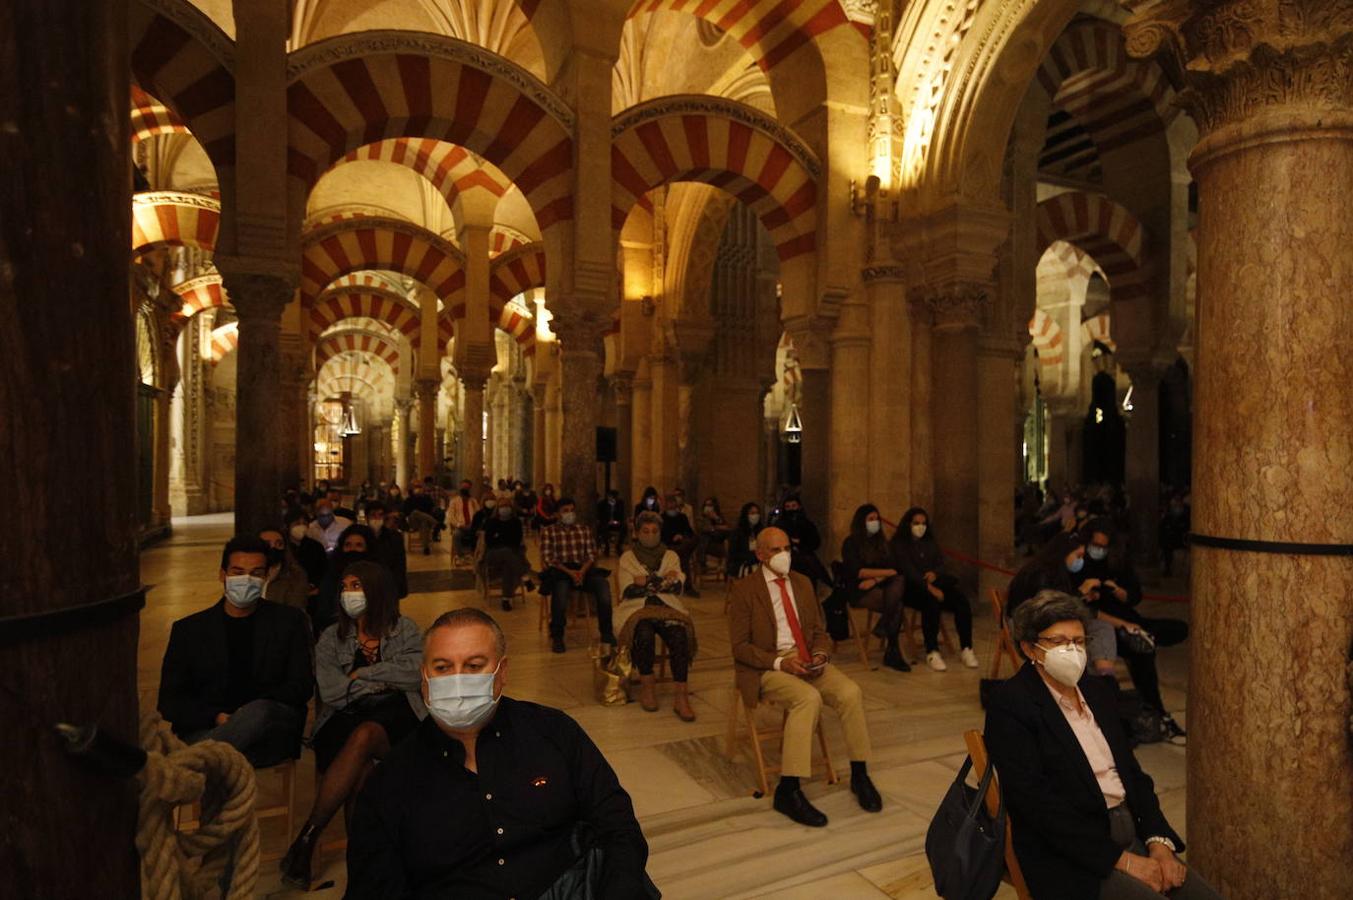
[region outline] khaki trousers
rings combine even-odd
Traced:
[[[820,676],[809,680],[775,670],[764,671],[761,677],[761,698],[788,709],[788,717],[784,725],[781,767],[781,775],[810,777],[812,744],[824,701],[837,712],[843,727],[850,760],[866,762],[870,759],[871,748],[863,704],[862,691],[855,682],[829,663]]]

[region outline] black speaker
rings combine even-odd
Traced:
[[[603,463],[613,463],[617,461],[617,432],[615,428],[598,426],[596,430],[596,461]]]

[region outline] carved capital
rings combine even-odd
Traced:
[[[613,394],[614,402],[619,406],[630,406],[634,384],[634,374],[627,372],[616,372],[609,377],[609,385]]]
[[[931,310],[934,330],[942,332],[975,329],[980,327],[989,299],[988,288],[984,285],[973,283],[959,283],[941,289],[928,291],[919,296]]]
[[[419,378],[415,384],[415,389],[418,399],[422,403],[435,403],[441,386],[441,379],[433,378]]]
[[[223,282],[230,297],[230,302],[240,319],[264,319],[279,320],[283,310],[293,297],[296,281],[285,276],[272,273],[250,272],[233,272],[224,275]]]
[[[1178,99],[1194,118],[1203,137],[1266,113],[1299,113],[1315,124],[1336,116],[1346,126],[1353,103],[1353,4],[1323,0],[1226,0],[1210,3],[1138,0],[1125,27],[1128,53],[1136,57],[1162,56],[1164,64],[1182,77],[1184,87]]]
[[[905,282],[907,278],[907,270],[905,266],[899,265],[876,265],[863,268],[861,272],[862,281],[866,284],[878,282]]]
[[[602,339],[605,333],[613,324],[610,315],[581,304],[561,304],[560,310],[551,310],[553,317],[549,325],[564,352],[591,352],[600,353],[602,349]]]
[[[458,367],[457,372],[460,381],[465,390],[476,390],[483,391],[490,378],[490,370],[482,367]]]
[[[824,370],[830,367],[830,348],[828,340],[831,328],[817,317],[800,316],[785,321],[785,330],[793,341],[795,354],[801,369],[814,370]]]

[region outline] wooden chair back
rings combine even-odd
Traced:
[[[1006,871],[1002,879],[1013,886],[1020,900],[1030,900],[1031,896],[1026,885],[1013,848],[1011,824],[1007,813],[1005,832],[1005,854]],[[990,763],[982,734],[976,730],[968,730],[964,735],[969,757],[972,761],[972,773],[979,783],[984,776]],[[993,776],[984,799],[988,814],[994,817],[1000,805],[1000,790],[998,776]]]
[[[1003,655],[1008,656],[1015,671],[1019,669],[1021,661],[1012,638],[1005,615],[1005,593],[996,588],[992,588],[989,593],[989,597],[997,630],[994,647],[991,656],[992,661],[989,678],[998,679]]]

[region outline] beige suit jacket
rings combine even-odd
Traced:
[[[759,566],[753,572],[732,584],[729,617],[729,631],[735,665],[736,684],[748,708],[754,708],[759,701],[761,676],[764,671],[773,670],[777,655],[777,624],[768,584]],[[788,576],[794,597],[795,608],[809,653],[829,653],[833,643],[823,626],[819,605],[810,579],[797,572],[791,572]]]

